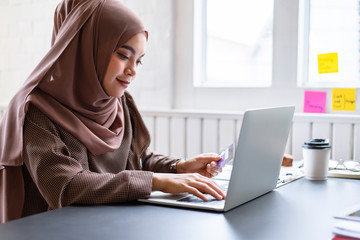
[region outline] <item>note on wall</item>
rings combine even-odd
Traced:
[[[327,92],[319,91],[305,91],[304,94],[304,112],[309,113],[325,113],[326,107],[326,98]]]
[[[338,53],[328,53],[324,54],[318,54],[318,72],[319,74],[330,73],[334,73],[338,72]]]
[[[332,90],[332,110],[335,111],[355,111],[356,90],[357,89],[351,88],[338,88]]]

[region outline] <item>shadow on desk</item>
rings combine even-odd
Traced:
[[[288,209],[292,206],[286,202],[284,197],[276,191],[272,191],[258,198],[244,204],[228,212],[224,213],[224,216],[229,226],[231,226],[234,236],[241,237],[238,239],[253,239],[258,234],[262,235],[262,231],[266,229],[272,229],[274,226],[274,221],[279,218],[281,209],[276,208],[279,204],[283,206],[285,210]],[[283,225],[284,222],[281,221]]]

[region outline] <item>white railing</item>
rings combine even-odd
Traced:
[[[141,113],[152,137],[151,147],[156,151],[165,154],[187,158],[205,152],[218,152],[232,143],[236,143],[239,132],[242,124],[243,112],[218,112],[187,110],[142,110]],[[328,138],[332,146],[332,151],[331,155],[332,159],[349,159],[360,161],[360,115],[317,114],[295,113],[286,148],[286,152],[293,155],[295,160],[302,160],[302,147],[303,143],[311,138]],[[5,106],[0,106],[0,119],[5,111]]]
[[[141,112],[152,137],[152,142],[151,146],[155,151],[167,154],[186,158],[204,152],[218,152],[234,142],[236,143],[242,122],[243,112],[223,112],[168,110],[153,111],[149,110],[142,110]],[[360,115],[314,114],[296,113],[294,117],[293,122],[286,149],[286,152],[293,155],[295,160],[302,160],[302,147],[303,143],[311,138],[328,138],[332,145],[332,159],[351,159],[360,161]]]

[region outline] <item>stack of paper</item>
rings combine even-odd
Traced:
[[[329,166],[328,177],[348,178],[359,179],[360,179],[360,163],[356,161],[351,160],[347,160],[343,161],[342,159],[337,160],[339,161],[331,160],[329,162]]]
[[[351,206],[350,208],[346,209],[334,217],[339,220],[335,223],[335,224],[333,228],[333,233],[337,235],[332,239],[335,240],[343,240],[358,239],[360,240],[360,204],[356,204],[358,205]]]
[[[360,179],[360,172],[356,172],[348,170],[341,170],[333,169],[328,171],[328,177],[343,178],[349,178],[356,179]]]
[[[346,220],[340,220],[338,221],[337,221],[333,228],[333,233],[337,235],[332,239],[336,240],[345,239],[360,239],[360,222],[356,221]]]

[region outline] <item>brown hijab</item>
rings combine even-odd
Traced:
[[[22,87],[11,101],[7,111],[0,124],[0,212],[1,222],[20,217],[21,209],[13,208],[11,204],[17,201],[23,203],[23,185],[20,167],[23,163],[22,155],[23,145],[23,126],[26,113],[29,103],[33,104],[54,121],[80,140],[94,155],[102,154],[119,148],[123,137],[123,114],[120,99],[109,97],[101,86],[112,53],[137,33],[146,32],[141,21],[136,15],[117,0],[62,0],[55,11],[52,47],[30,75]]]

